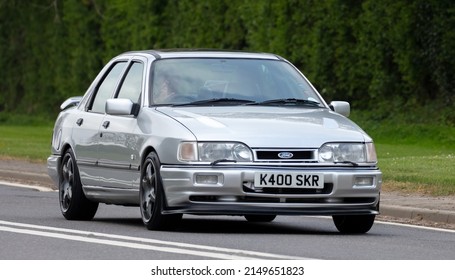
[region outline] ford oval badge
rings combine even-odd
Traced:
[[[289,159],[293,157],[293,154],[290,152],[280,152],[279,154],[278,152],[278,157],[282,159]]]

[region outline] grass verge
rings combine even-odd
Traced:
[[[379,160],[379,167],[383,173],[384,179],[383,189],[386,191],[398,191],[408,193],[418,193],[438,196],[443,195],[455,195],[455,150],[451,149],[439,149],[436,145],[434,148],[415,145],[397,144],[382,144],[378,143],[376,146]]]
[[[426,194],[438,196],[445,195],[455,195],[455,127],[451,125],[441,125],[440,122],[432,121],[432,116],[421,114],[409,114],[409,117],[405,112],[401,114],[383,118],[375,119],[375,115],[370,112],[355,111],[351,118],[357,123],[374,139],[376,146],[380,168],[383,173],[383,190],[388,191],[398,191],[402,192]]]
[[[379,161],[379,166],[383,173],[383,190],[388,191],[398,191],[408,193],[418,193],[437,196],[446,195],[455,195],[455,128],[442,126],[407,124],[400,124],[394,121],[377,123],[367,122],[363,125],[361,120],[356,120],[375,140]],[[14,125],[0,125],[0,158],[19,158],[44,163],[50,152],[50,146],[52,134],[52,124],[39,124],[34,126]]]
[[[5,158],[20,158],[35,162],[45,162],[50,153],[51,140],[52,136],[52,125],[22,126],[24,125],[0,125],[0,157]]]

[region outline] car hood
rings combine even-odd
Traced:
[[[218,106],[216,107],[157,107],[158,111],[179,122],[193,133],[198,141],[231,141],[242,142],[253,148],[264,147],[301,147],[316,148],[327,142],[360,142],[371,141],[368,135],[349,119],[327,109],[317,108],[318,109],[256,106],[232,106],[224,107]]]

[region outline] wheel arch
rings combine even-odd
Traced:
[[[147,156],[152,152],[158,153],[157,152],[155,148],[151,146],[147,146],[143,151],[141,154],[140,166],[139,167],[140,173],[142,177],[142,168],[146,159]]]
[[[62,174],[61,173],[61,166],[63,159],[64,156],[69,149],[72,149],[74,154],[74,149],[71,148],[73,147],[68,143],[64,143],[61,148],[60,151],[60,157],[57,163],[57,169],[59,177],[59,181],[60,179]]]
[[[141,154],[140,169],[140,180],[142,179],[143,173],[143,168],[145,161],[147,157],[151,152],[155,152],[159,160],[159,155],[156,149],[152,146],[147,146],[143,151]],[[168,209],[168,202],[166,196],[166,192],[161,182],[161,185],[163,193],[164,205],[164,209]]]
[[[72,146],[68,143],[64,143],[61,148],[60,151],[60,157],[57,164],[58,168],[59,175],[61,175],[60,172],[60,168],[62,163],[63,157],[69,149],[73,150],[74,157],[76,157],[76,155]]]

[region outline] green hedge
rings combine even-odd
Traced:
[[[126,50],[161,48],[206,48],[239,49],[276,53],[290,60],[301,69],[328,100],[336,99],[349,100],[355,107],[377,111],[385,117],[392,112],[398,114],[405,108],[423,108],[430,104],[434,107],[434,121],[455,125],[455,116],[448,108],[454,105],[455,71],[455,2],[451,0],[349,0],[276,0],[272,1],[224,0],[137,0],[133,1],[115,0],[12,0],[0,2],[0,112],[9,112],[55,116],[59,105],[66,97],[83,94],[96,74],[111,57]]]

